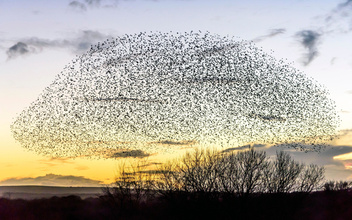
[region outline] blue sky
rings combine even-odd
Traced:
[[[321,164],[326,166],[331,178],[349,178],[352,173],[349,169],[349,156],[342,160],[334,160],[333,156],[344,154],[352,151],[351,131],[352,127],[352,42],[352,1],[348,0],[313,1],[293,0],[282,1],[274,0],[267,1],[193,0],[90,0],[64,1],[25,0],[12,1],[0,0],[0,155],[10,155],[0,161],[10,166],[18,158],[36,158],[25,162],[10,174],[2,175],[0,179],[44,176],[52,172],[59,175],[77,175],[72,171],[51,170],[47,168],[40,172],[33,172],[26,176],[26,172],[14,172],[22,167],[42,159],[29,152],[23,153],[23,149],[12,139],[10,126],[16,116],[33,101],[37,98],[44,88],[50,84],[63,67],[78,55],[83,54],[91,45],[113,37],[145,31],[180,32],[195,30],[208,31],[215,34],[234,36],[244,40],[252,40],[258,46],[278,59],[284,59],[328,89],[336,103],[341,119],[341,126],[344,136],[332,144],[340,148],[323,156],[315,155],[308,158],[297,152],[297,157],[305,161],[322,161]],[[87,170],[86,177],[95,179]]]

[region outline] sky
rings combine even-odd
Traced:
[[[313,163],[325,166],[327,179],[352,180],[352,45],[350,40],[352,36],[352,1],[348,0],[325,1],[311,0],[289,0],[285,1],[273,0],[264,1],[254,0],[244,1],[216,0],[90,0],[66,1],[22,0],[12,1],[0,0],[0,185],[65,185],[69,186],[109,184],[114,180],[119,164],[132,156],[133,160],[144,160],[151,165],[157,164],[166,159],[176,157],[180,152],[172,154],[147,154],[137,151],[127,154],[116,154],[114,158],[96,159],[80,157],[57,157],[41,155],[25,149],[13,138],[10,127],[18,115],[36,99],[64,68],[72,60],[89,50],[91,45],[119,36],[147,31],[175,32],[206,31],[224,36],[232,36],[245,40],[254,42],[256,46],[278,59],[282,59],[312,78],[329,90],[331,99],[335,101],[340,120],[339,138],[331,141],[325,151],[308,153],[288,149],[296,159],[305,163]],[[274,155],[277,147],[257,145],[258,149],[264,150],[270,155]]]

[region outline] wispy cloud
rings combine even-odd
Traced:
[[[286,29],[282,28],[278,28],[280,29],[271,29],[269,33],[265,35],[261,36],[258,37],[252,40],[254,42],[259,42],[264,40],[268,38],[274,37],[280,34],[284,34],[286,31]]]
[[[247,116],[254,119],[259,119],[265,121],[274,121],[285,122],[286,120],[286,118],[280,116],[274,115],[269,115],[257,114],[253,112]]]
[[[117,6],[118,2],[118,0],[79,0],[76,0],[72,1],[67,5],[71,8],[75,10],[82,11],[87,11],[87,9],[92,8],[112,8]]]
[[[338,5],[338,8],[341,8],[339,9],[347,7],[352,7],[352,0],[349,0],[345,1],[345,2]]]
[[[150,156],[151,155],[141,150],[130,150],[128,151],[123,151],[114,153],[109,156],[111,158],[125,158],[129,157],[138,158],[142,158]]]
[[[340,135],[340,139],[342,138],[343,140],[332,142],[333,144],[327,146],[319,152],[311,151],[304,151],[298,150],[300,145],[305,148],[312,149],[316,146],[312,145],[306,145],[294,143],[283,144],[273,145],[264,145],[258,144],[250,145],[246,145],[239,147],[229,148],[221,151],[225,153],[234,151],[238,151],[247,150],[252,147],[259,151],[264,151],[270,157],[274,159],[277,151],[285,151],[292,155],[293,159],[300,162],[307,164],[315,164],[319,166],[324,166],[326,169],[326,176],[327,180],[331,179],[342,180],[352,179],[352,146],[346,145],[340,145],[340,143],[344,144],[352,142],[350,140],[346,142],[346,138],[351,137],[352,135],[352,130],[343,130]]]
[[[346,160],[342,160],[334,159],[338,157],[336,156],[347,154],[352,152],[352,146],[348,146],[332,145],[327,146],[319,152],[309,152],[296,150],[294,145],[288,144],[283,144],[281,145],[275,145],[268,148],[263,149],[267,154],[267,155],[271,157],[275,157],[276,151],[282,150],[290,153],[294,159],[303,163],[308,164],[315,164],[319,166],[324,166],[326,169],[326,173],[325,175],[327,180],[331,179],[342,180],[352,179],[352,170],[348,166],[350,161]],[[314,148],[314,146],[309,146],[305,146],[309,148]]]
[[[186,146],[196,144],[196,141],[190,140],[179,141],[169,140],[162,140],[164,141],[151,142],[151,144],[155,144],[168,145],[184,145]]]
[[[337,5],[327,13],[316,17],[320,19],[321,25],[314,29],[308,29],[302,30],[297,32],[294,36],[304,48],[307,52],[303,54],[302,63],[306,66],[310,64],[319,54],[318,46],[322,41],[322,37],[330,36],[333,34],[349,33],[352,29],[352,0],[347,0]],[[334,65],[335,61],[339,57],[332,57],[330,64]]]
[[[18,42],[12,46],[9,48],[8,48],[7,52],[6,52],[9,59],[15,58],[19,56],[26,55],[30,53],[32,53],[36,51],[34,47],[30,48],[26,43],[20,42]]]
[[[85,101],[90,101],[107,102],[119,101],[126,102],[130,101],[135,102],[141,102],[158,103],[163,103],[163,101],[159,100],[149,99],[145,99],[135,98],[127,97],[119,95],[120,96],[115,97],[97,98],[90,99],[86,98]]]
[[[297,32],[295,36],[299,39],[298,40],[302,46],[306,49],[307,52],[304,55],[303,60],[303,64],[306,65],[308,65],[319,55],[317,46],[320,41],[321,35],[321,33],[316,32],[318,31],[310,30],[303,30],[298,32]]]
[[[87,9],[86,5],[84,3],[77,1],[72,1],[69,3],[69,7],[76,10],[82,11],[86,11]]]
[[[264,150],[267,145],[259,144],[256,144],[252,145],[246,145],[238,147],[230,148],[224,150],[221,152],[225,153],[233,151],[246,150],[250,148],[251,147],[252,147],[256,150]]]
[[[340,130],[336,139],[332,140],[330,144],[333,145],[342,146],[347,145],[351,145],[352,141],[352,129],[343,129],[345,130]]]
[[[73,0],[75,1],[70,1],[68,5],[69,7],[70,8],[77,11],[84,12],[88,10],[89,9],[97,9],[102,8],[100,9],[107,8],[116,8],[118,5],[120,1],[121,0]],[[159,2],[159,0],[151,0],[155,2]],[[132,0],[123,0],[126,1],[134,1]]]
[[[325,28],[330,32],[348,33],[348,32],[352,31],[352,0],[348,0],[344,2],[339,4],[327,14],[324,16],[326,24],[325,23],[326,27]]]
[[[22,39],[9,48],[8,47],[7,53],[8,59],[12,59],[24,55],[28,55],[41,52],[44,48],[66,48],[77,54],[81,54],[89,49],[91,45],[95,44],[100,41],[104,41],[112,36],[101,33],[97,31],[85,30],[78,33],[75,37],[66,39],[63,38],[59,39],[46,39],[35,37],[28,38]]]
[[[46,176],[31,177],[15,178],[11,178],[1,181],[0,180],[0,185],[35,185],[56,186],[98,186],[103,183],[101,182],[103,181],[94,180],[80,176],[74,176],[70,175],[66,176],[64,175],[48,174],[44,175]]]
[[[50,167],[59,166],[61,166],[63,164],[71,164],[75,163],[70,159],[72,158],[55,158],[51,157],[53,158],[39,160],[40,163]]]
[[[343,18],[351,16],[351,12],[350,11],[352,8],[352,0],[348,0],[344,2],[339,4],[327,15],[326,20],[326,21],[330,21],[335,20],[335,22],[338,17],[341,18]]]

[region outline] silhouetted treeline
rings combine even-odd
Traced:
[[[308,165],[295,161],[289,154],[282,151],[278,152],[275,158],[269,158],[264,151],[256,151],[252,148],[247,151],[226,153],[209,150],[196,150],[179,159],[164,164],[154,171],[146,170],[146,164],[140,163],[129,166],[122,165],[114,187],[108,187],[104,189],[105,195],[102,199],[112,211],[113,215],[118,218],[123,218],[132,213],[137,213],[141,204],[153,204],[161,212],[169,213],[177,219],[182,218],[198,218],[202,216],[215,218],[260,218],[264,217],[285,218],[294,218],[296,212],[305,208],[301,206],[306,199],[312,197],[312,192],[324,189],[328,190],[327,185],[335,185],[330,182],[323,184],[324,176],[324,168],[313,164]],[[185,213],[191,213],[186,216]]]
[[[145,169],[145,164],[136,164],[129,166],[122,165],[114,188],[105,188],[106,194],[124,202],[132,199],[138,201],[142,199],[149,199],[152,197],[159,196],[165,199],[172,199],[173,195],[184,194],[207,197],[214,199],[223,199],[224,196],[237,197],[244,197],[254,193],[258,194],[267,193],[287,193],[296,192],[309,193],[323,188],[324,168],[313,164],[307,165],[295,161],[289,154],[282,151],[278,152],[275,159],[271,159],[262,151],[255,151],[252,147],[249,150],[235,153],[226,153],[209,150],[196,150],[192,153],[188,153],[179,160],[170,161],[160,166],[157,170],[151,171]]]

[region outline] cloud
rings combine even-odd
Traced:
[[[74,9],[82,11],[86,11],[87,9],[86,5],[83,3],[77,1],[73,1],[69,3],[69,7],[73,8]]]
[[[66,48],[77,54],[80,54],[90,49],[91,45],[94,45],[100,41],[104,41],[112,36],[101,33],[97,31],[87,30],[83,30],[78,33],[74,38],[68,39],[53,39],[53,40],[34,37],[22,39],[7,50],[8,59],[12,59],[20,56],[27,55],[40,52],[44,49],[49,48]]]
[[[335,57],[333,57],[330,62],[331,65],[334,65],[336,61],[337,58]]]
[[[15,178],[11,178],[1,181],[0,180],[0,185],[35,185],[56,186],[98,186],[103,183],[102,181],[94,180],[81,176],[63,175],[49,174],[44,175],[46,176],[31,177]]]
[[[348,90],[347,93],[348,94],[352,94],[352,90]]]
[[[169,140],[166,140],[162,141],[153,142],[150,144],[154,144],[169,145],[186,145],[184,146],[192,145],[196,143],[196,141],[186,141],[188,140],[182,141],[177,141]]]
[[[56,158],[52,157],[48,159],[45,159],[39,160],[40,163],[50,167],[59,166],[63,164],[73,164],[74,162],[70,160],[72,158]]]
[[[264,148],[268,145],[259,144],[256,144],[252,145],[246,145],[238,147],[230,148],[224,150],[221,152],[225,153],[233,151],[245,150],[250,148],[251,147],[255,148],[255,150],[259,150],[266,149]]]
[[[326,170],[325,175],[327,180],[331,179],[340,180],[346,180],[352,177],[351,161],[347,159],[343,160],[337,159],[339,155],[346,155],[352,153],[352,146],[346,145],[329,145],[322,149],[318,152],[310,151],[300,151],[295,148],[297,144],[291,143],[293,144],[284,144],[269,146],[259,149],[265,151],[268,156],[275,159],[276,152],[282,150],[288,152],[292,156],[294,160],[301,162],[305,164],[315,164],[319,166],[324,166]],[[314,145],[306,145],[305,148],[314,148]]]
[[[292,143],[290,144],[266,145],[253,144],[252,147],[259,151],[264,151],[271,158],[276,158],[276,151],[285,151],[289,153],[292,157],[295,160],[305,164],[315,164],[319,166],[324,166],[326,169],[325,175],[327,180],[331,179],[340,180],[346,180],[352,177],[352,146],[344,145],[328,145],[318,153],[318,152],[311,151],[309,152],[297,150],[297,143]],[[223,153],[234,151],[248,150],[251,145],[244,145],[244,146],[233,148],[229,148],[222,151]],[[340,135],[348,135],[352,134],[352,131],[347,130]],[[314,145],[305,145],[305,148],[314,148]]]
[[[97,7],[100,6],[100,5],[102,1],[103,0],[85,0],[86,4],[88,4],[88,5]]]
[[[307,52],[304,56],[303,64],[305,65],[309,65],[318,55],[319,54],[318,51],[317,46],[320,40],[321,36],[321,34],[315,31],[311,30],[303,30],[296,33],[296,36],[301,44],[307,51]]]
[[[174,172],[170,170],[143,170],[141,171],[135,172],[135,174],[141,173],[142,174],[162,174],[168,172],[168,173],[170,172]]]
[[[338,5],[339,10],[340,9],[350,6],[352,6],[352,0],[347,0],[347,1]]]
[[[17,43],[9,48],[6,53],[7,53],[9,59],[17,57],[23,55],[28,54],[32,52],[35,52],[35,49],[31,48],[29,48],[27,44],[22,42],[17,42]]]
[[[328,145],[318,153],[318,152],[311,151],[309,152],[297,150],[297,143],[293,143],[289,144],[281,144],[269,146],[270,145],[253,145],[254,149],[261,151],[265,151],[268,156],[275,159],[276,152],[282,150],[288,152],[292,156],[294,160],[307,164],[315,164],[319,166],[324,166],[326,169],[326,178],[339,180],[340,179],[347,179],[352,176],[351,162],[352,158],[352,146],[344,145]],[[250,145],[246,145],[236,148],[230,148],[223,151],[223,152],[227,152],[240,150],[244,150],[248,149]],[[340,158],[337,156],[344,155],[349,155],[350,153],[351,157],[350,158],[346,157]],[[305,145],[305,148],[314,148],[314,145]],[[349,134],[352,132],[345,131],[344,136]]]
[[[352,142],[352,129],[343,129],[345,130],[340,130],[336,138],[329,143],[332,145],[339,145],[341,146],[346,145],[350,145]]]
[[[326,28],[330,28],[330,31],[335,32],[335,31],[339,31],[341,33],[347,33],[351,31],[352,29],[352,21],[351,19],[352,15],[351,11],[352,11],[352,0],[348,0],[344,2],[339,4],[329,13],[325,15],[326,27]]]
[[[78,1],[74,0],[76,1],[71,1],[68,6],[73,9],[76,10],[83,11],[87,11],[88,8],[114,8],[117,6],[118,0],[84,0]]]
[[[144,167],[153,166],[160,165],[163,163],[159,162],[150,162],[152,163],[147,163],[143,164],[145,163],[138,165],[138,167]]]
[[[139,150],[132,150],[128,151],[125,151],[113,153],[110,157],[113,158],[122,158],[131,157],[138,158],[142,158],[150,156],[150,154],[143,152],[145,151]]]
[[[316,30],[320,31],[308,30],[310,29],[298,31],[295,36],[301,44],[307,51],[302,58],[303,62],[302,63],[306,66],[308,65],[319,55],[317,45],[320,43],[322,35],[327,36],[334,34],[349,33],[352,29],[352,0],[348,0],[344,2],[339,4],[327,13],[319,16],[318,17],[322,23]],[[336,59],[340,57],[333,57],[330,62],[331,65],[334,65]]]
[[[269,33],[269,34],[258,37],[252,40],[254,42],[259,42],[264,40],[268,38],[270,38],[276,36],[280,34],[282,34],[286,32],[286,29],[282,28],[278,28],[280,29],[271,29]]]
[[[275,115],[269,115],[257,114],[253,112],[247,116],[251,117],[249,118],[257,119],[265,121],[275,121],[284,122],[287,120],[283,117],[282,117]]]
[[[350,12],[349,12],[352,7],[352,0],[348,0],[344,2],[337,5],[337,6],[334,10],[333,9],[331,13],[327,18],[327,20],[335,19],[333,18],[338,15],[338,16],[343,17],[348,17],[350,14]]]
[[[87,99],[86,97],[86,101],[99,101],[104,102],[121,101],[127,101],[144,102],[150,102],[163,103],[163,101],[159,100],[143,99],[134,98],[126,97],[119,95],[118,97],[104,98],[100,98]]]

